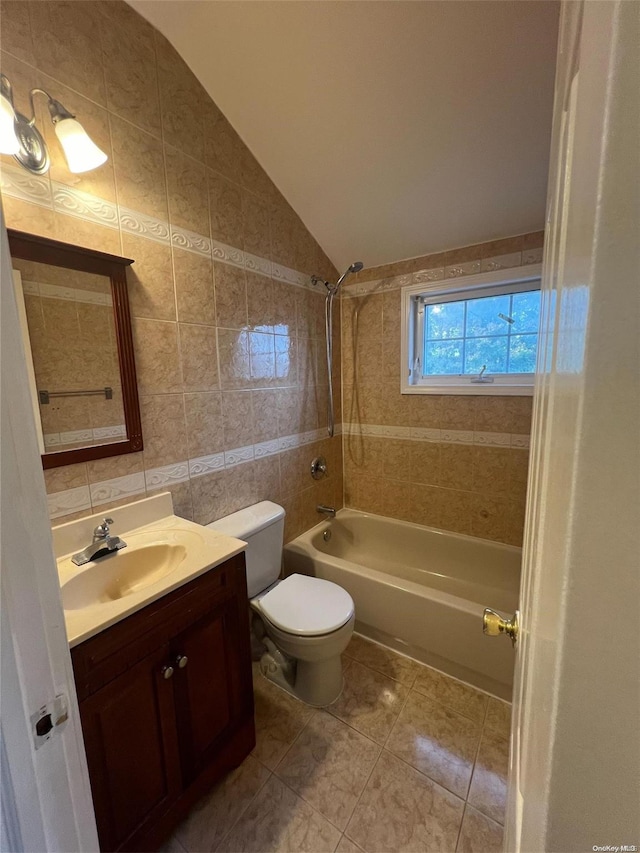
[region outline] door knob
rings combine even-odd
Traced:
[[[181,669],[182,669],[187,666],[188,661],[188,657],[185,655],[178,655],[175,660],[175,664]]]
[[[161,673],[164,679],[168,680],[173,676],[174,672],[173,666],[166,665],[161,668]]]
[[[519,611],[515,612],[511,620],[506,620],[501,617],[499,613],[489,608],[485,608],[483,614],[483,633],[489,636],[497,636],[501,634],[506,634],[511,638],[514,648],[517,641],[519,629]]]

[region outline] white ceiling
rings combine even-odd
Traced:
[[[557,2],[437,0],[360,2],[308,0],[130,0],[131,4],[168,37],[338,268],[360,258],[369,266],[543,228],[554,75],[558,6]]]

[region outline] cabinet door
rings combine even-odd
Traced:
[[[250,659],[243,631],[245,627],[240,609],[248,607],[245,601],[230,598],[175,639],[172,645],[175,675],[176,716],[183,772],[186,780],[190,781],[213,759],[221,744],[226,742],[231,733],[253,713]]]
[[[158,818],[181,792],[181,779],[175,723],[173,678],[164,678],[163,667],[169,663],[169,646],[165,645],[81,703],[80,710],[101,849],[110,851],[126,847],[126,841],[139,827]]]

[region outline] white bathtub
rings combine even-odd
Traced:
[[[357,631],[480,688],[509,699],[513,677],[514,653],[510,641],[504,636],[489,638],[482,634],[483,607],[490,607],[510,617],[518,606],[521,552],[518,548],[343,508],[334,520],[321,523],[284,546],[284,575],[296,572],[314,575],[335,582],[348,590],[355,602]],[[331,534],[327,542],[323,539],[327,530]]]

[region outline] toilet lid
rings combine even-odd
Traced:
[[[294,574],[279,583],[260,600],[260,608],[273,625],[289,633],[304,636],[315,636],[329,633],[341,627],[350,619],[354,612],[354,604],[350,595],[338,585],[328,581],[304,575]]]

